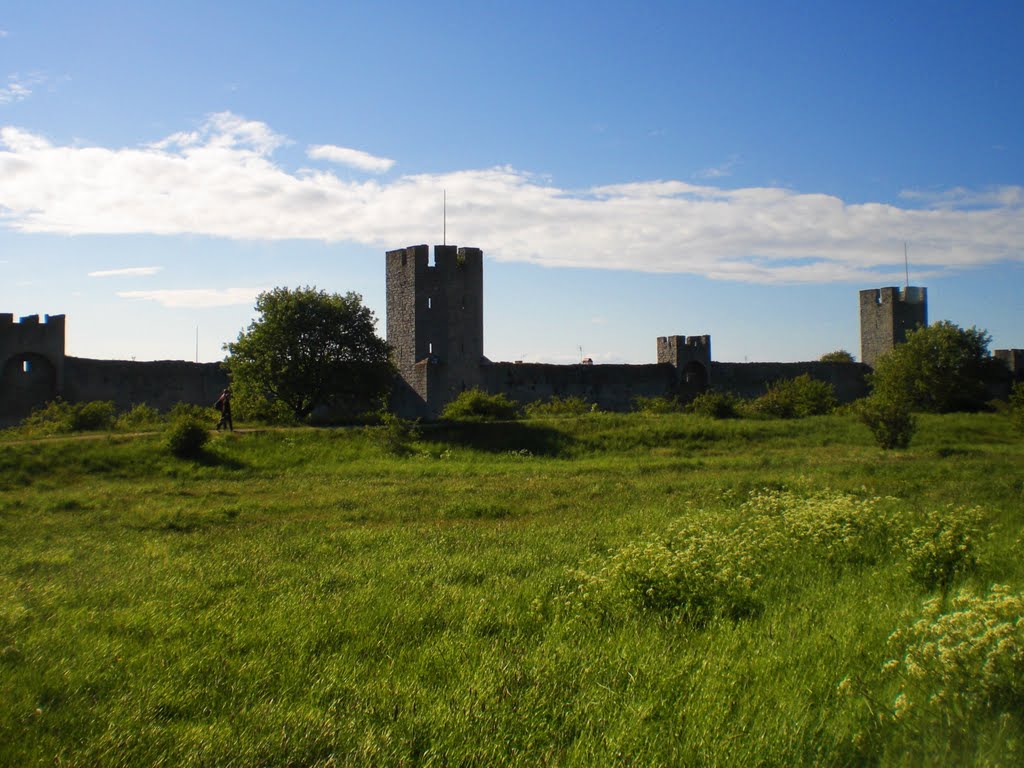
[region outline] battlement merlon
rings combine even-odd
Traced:
[[[66,315],[31,315],[20,317],[16,322],[12,313],[0,313],[0,330],[10,333],[28,332],[60,335],[63,339],[66,319]]]
[[[662,363],[669,363],[676,367],[689,361],[694,360],[710,364],[711,356],[711,336],[706,334],[697,336],[686,336],[676,335],[657,338],[657,362]]]
[[[888,287],[860,290],[860,305],[912,304],[927,304],[927,287],[911,286],[904,288],[893,287]]]
[[[420,270],[435,269],[444,272],[454,268],[474,268],[482,269],[482,261],[483,253],[481,249],[472,247],[460,247],[452,245],[435,245],[433,249],[434,260],[432,265],[430,259],[431,251],[430,246],[422,244],[385,252],[388,264],[400,261],[402,266],[406,266],[411,260],[419,273]]]

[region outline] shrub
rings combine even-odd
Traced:
[[[518,418],[518,406],[503,394],[489,394],[475,388],[461,392],[453,401],[446,405],[441,414],[442,418],[455,421],[479,421],[510,420]]]
[[[167,419],[172,425],[183,419],[192,419],[207,427],[214,427],[220,419],[219,413],[212,408],[183,402],[177,402],[167,414]]]
[[[825,354],[820,357],[820,362],[829,363],[855,363],[854,355],[843,349],[839,349]]]
[[[717,615],[737,619],[757,613],[761,606],[755,594],[755,584],[759,582],[758,560],[749,550],[758,543],[750,537],[716,529],[704,523],[689,521],[670,527],[664,535],[656,535],[628,544],[612,554],[608,560],[594,569],[573,572],[578,585],[567,598],[568,607],[594,610],[600,615],[612,618],[622,612],[650,613],[671,616],[691,625],[702,626]]]
[[[578,396],[571,396],[563,398],[555,395],[546,401],[539,401],[527,404],[525,408],[526,416],[530,418],[558,416],[579,416],[598,411],[597,406]]]
[[[829,383],[813,379],[809,374],[803,374],[792,379],[782,380],[770,384],[766,393],[752,402],[750,406],[754,412],[778,418],[799,418],[830,413],[836,406],[834,388]]]
[[[108,430],[113,427],[117,412],[114,403],[110,401],[94,401],[80,404],[75,407],[74,431],[89,431]]]
[[[770,526],[760,524],[758,519],[765,517],[779,521],[787,542],[780,545],[790,550],[795,542],[804,544],[810,557],[816,560],[837,564],[874,562],[888,551],[890,538],[898,522],[894,513],[888,511],[881,498],[861,498],[827,489],[805,496],[786,490],[763,490],[754,492],[741,508],[750,523],[763,532],[770,530]]]
[[[731,393],[719,392],[711,390],[703,393],[695,397],[686,407],[686,411],[695,414],[717,419],[738,418],[740,414],[741,398]]]
[[[145,404],[137,404],[128,411],[120,415],[115,422],[115,426],[118,430],[127,431],[135,431],[160,427],[163,423],[162,417],[158,410]]]
[[[22,422],[22,426],[28,431],[34,434],[54,434],[69,433],[74,431],[75,415],[75,410],[74,406],[60,398],[47,403],[43,406],[32,411],[30,415]]]
[[[116,414],[116,409],[112,401],[97,401],[71,404],[59,398],[32,412],[23,422],[23,426],[29,431],[38,434],[60,434],[86,431],[107,430],[113,427]]]
[[[890,635],[890,647],[893,657],[882,667],[883,676],[896,678],[900,685],[890,714],[884,721],[896,734],[895,751],[904,750],[903,740],[928,743],[934,764],[974,764],[986,733],[1000,728],[1000,718],[1018,718],[1024,706],[1024,597],[1002,585],[993,585],[989,593],[980,597],[963,590],[952,600],[952,610],[944,613],[942,600],[937,598],[926,601],[919,621]],[[1002,759],[994,763],[979,760],[978,764],[1020,764],[1020,744],[1012,740],[999,739],[1003,749],[1016,750],[1016,760],[1003,752]]]
[[[385,452],[397,455],[409,454],[412,450],[411,443],[418,439],[420,435],[418,421],[406,420],[388,411],[383,411],[378,414],[379,426],[366,428],[374,439]]]
[[[658,396],[653,397],[639,396],[633,398],[634,411],[649,414],[655,414],[674,413],[682,411],[683,407],[678,399],[674,397]]]
[[[979,508],[948,507],[942,510],[929,512],[923,525],[914,528],[906,539],[904,547],[908,558],[908,570],[911,577],[929,589],[939,588],[946,592],[956,577],[974,571],[978,563],[977,547],[982,538],[982,528],[983,516]]]
[[[1018,382],[1013,385],[1009,399],[1010,412],[1012,417],[1018,428],[1024,430],[1024,382]]]
[[[167,438],[167,446],[174,455],[180,458],[195,458],[200,455],[210,438],[208,425],[199,419],[187,415],[179,417],[172,422]]]
[[[857,412],[859,418],[870,430],[878,446],[886,450],[908,448],[917,426],[916,420],[911,412],[909,402],[873,396],[860,401]]]
[[[890,399],[909,402],[914,409],[930,412],[975,411],[983,409],[988,398],[988,384],[1005,376],[1005,366],[988,355],[989,333],[976,328],[963,329],[948,321],[940,321],[932,325],[909,332],[905,343],[900,344],[877,360],[870,381],[874,394]]]

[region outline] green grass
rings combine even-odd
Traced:
[[[915,622],[933,591],[911,579],[901,537],[934,510],[955,505],[981,507],[989,536],[977,542],[980,563],[953,585],[984,591],[994,582],[1024,589],[1024,443],[1008,420],[992,415],[923,416],[910,450],[883,453],[854,417],[817,417],[796,421],[713,420],[697,417],[593,414],[579,418],[429,427],[398,456],[368,430],[294,429],[216,436],[198,461],[171,457],[162,435],[0,443],[0,764],[5,765],[786,765],[1020,764],[1024,733],[1024,688],[1010,688],[979,711],[925,711],[913,722],[891,715],[902,684],[881,668],[901,652],[888,637]],[[737,617],[714,611],[699,623],[681,611],[645,609],[628,585],[636,568],[660,568],[672,531],[694,526],[736,546],[718,561],[672,561],[674,569],[721,584],[748,575],[756,610]],[[861,559],[830,556],[840,533],[800,539],[785,514],[754,519],[749,496],[764,489],[789,489],[796,498],[871,500],[891,524]]]

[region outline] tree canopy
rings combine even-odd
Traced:
[[[388,390],[394,375],[387,343],[376,335],[374,314],[356,293],[333,294],[311,287],[292,289],[279,287],[259,294],[255,307],[259,315],[235,342],[224,345],[229,354],[226,361],[240,410],[255,415],[285,408],[295,419],[305,419],[317,408],[326,407],[343,416],[356,415],[378,406]]]
[[[844,349],[839,349],[834,351],[826,353],[820,357],[820,362],[833,363],[854,363],[855,361],[854,356]]]
[[[983,408],[988,398],[988,384],[999,379],[1001,364],[989,357],[988,348],[991,339],[988,333],[975,327],[964,329],[948,321],[941,321],[908,333],[906,342],[896,347],[877,361],[871,380],[874,396],[893,402],[902,402],[914,409],[932,412],[972,411]]]

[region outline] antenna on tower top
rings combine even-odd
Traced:
[[[446,188],[443,191],[443,245],[446,245]]]
[[[904,242],[905,260],[905,287],[909,289],[909,271],[908,250],[908,246],[907,241]]]

